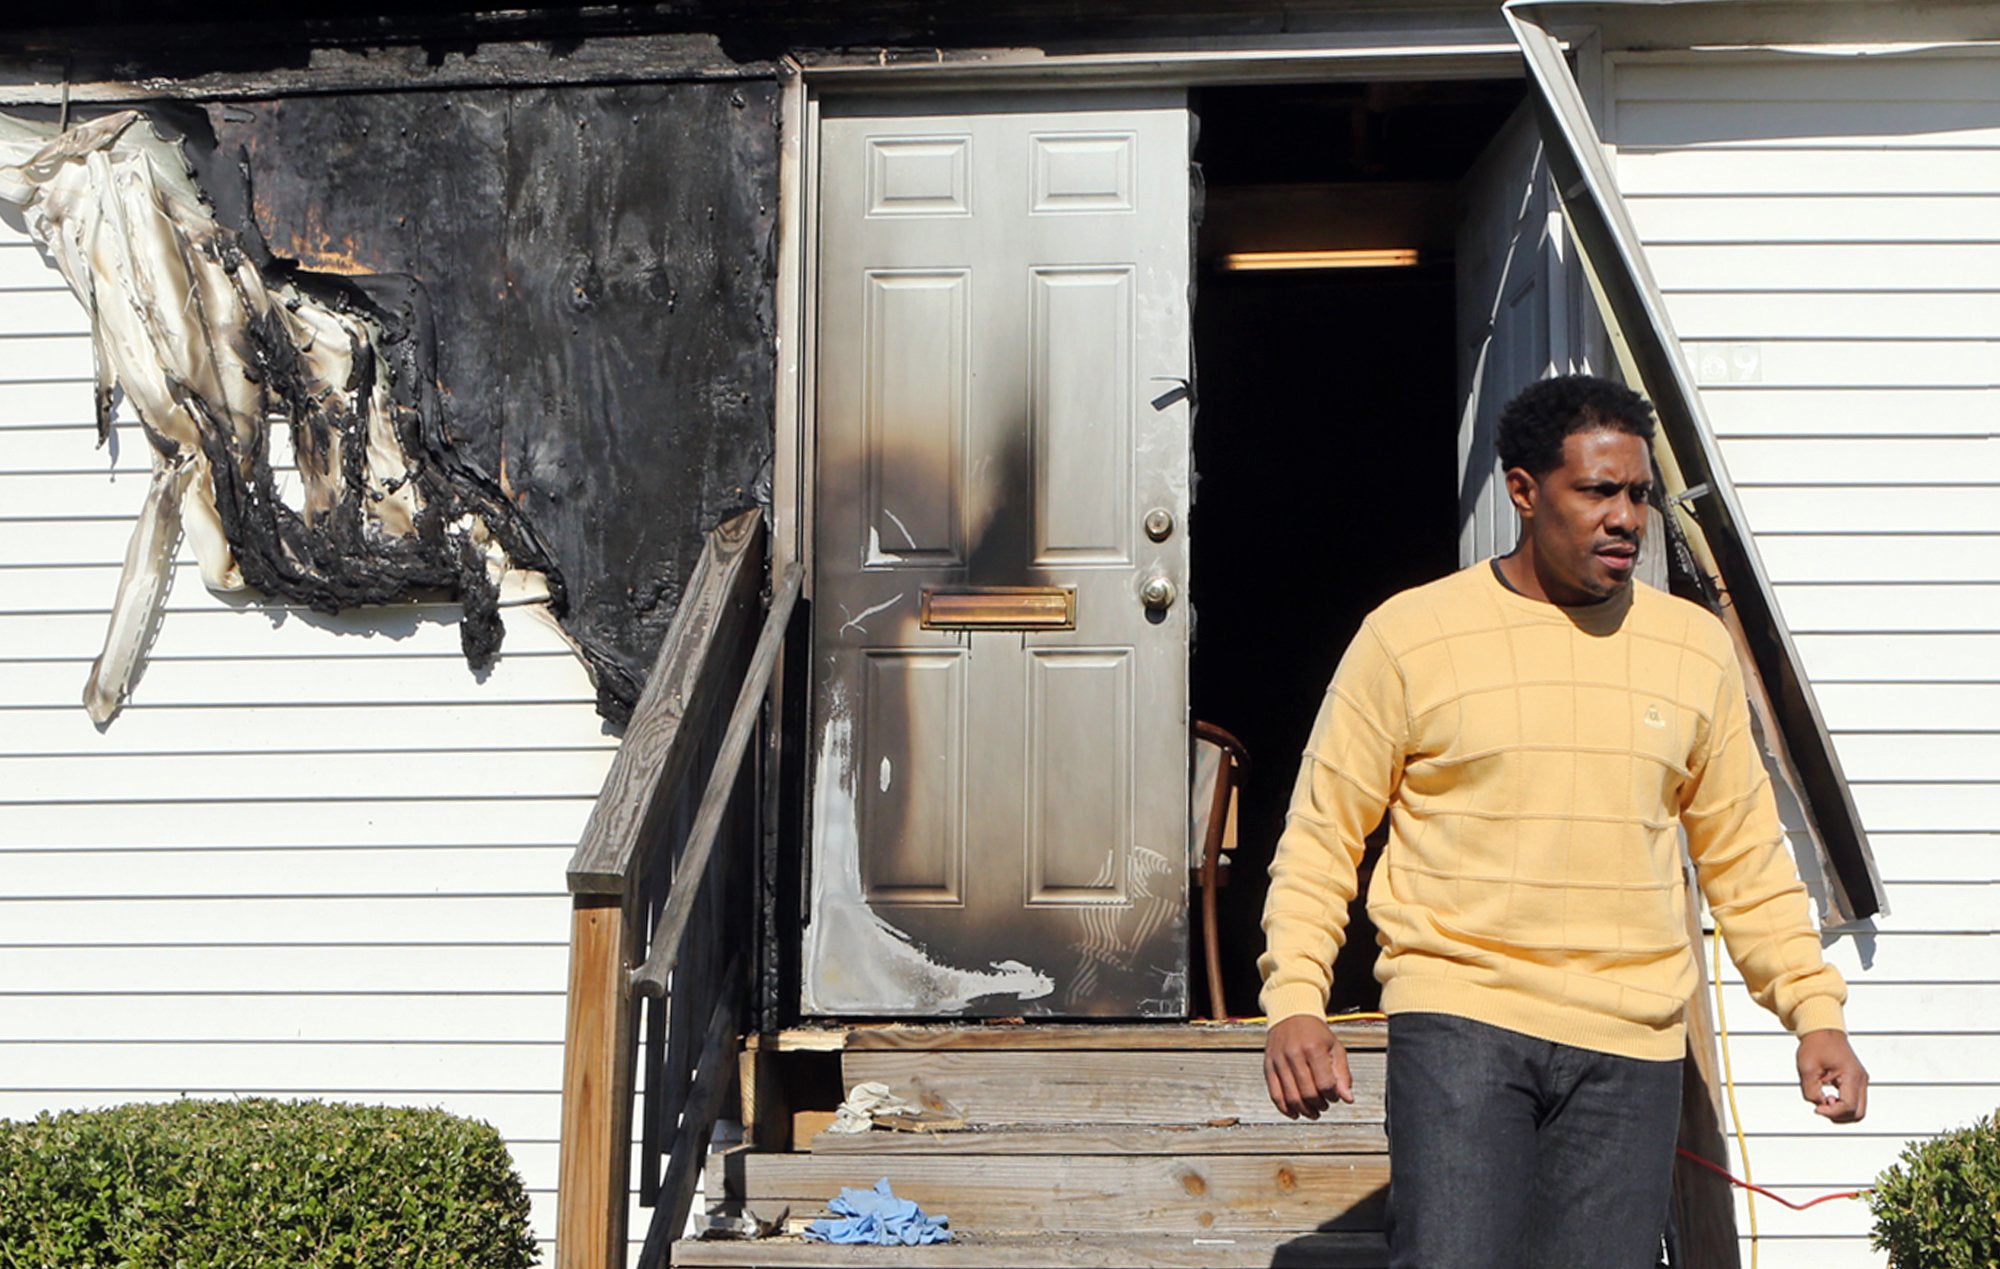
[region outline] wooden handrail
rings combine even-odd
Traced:
[[[653,839],[667,805],[695,757],[696,746],[689,738],[703,735],[703,723],[722,700],[712,668],[740,644],[754,617],[761,589],[763,513],[753,509],[730,519],[713,530],[676,611],[568,869],[568,887],[573,894],[624,894],[636,880],[644,845]]]
[[[735,788],[739,770],[760,713],[802,583],[802,568],[793,562],[778,587],[730,717],[712,773],[675,872],[644,963],[632,975],[633,990],[655,997],[665,995],[668,979],[678,959],[700,884],[706,873],[726,807]]]

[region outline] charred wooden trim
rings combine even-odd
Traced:
[[[1416,76],[1426,79],[1510,78],[1519,74],[1519,61],[1510,48],[1470,31],[1442,37],[1432,49],[1320,50],[1310,46],[1224,52],[1190,46],[1132,53],[1070,54],[1029,46],[801,50],[801,68],[816,82],[852,87],[909,86],[914,77],[930,88],[971,89],[1006,83],[1069,87],[1230,83],[1244,80],[1360,80]],[[195,72],[135,80],[112,77],[109,71],[36,62],[9,69],[0,60],[0,106],[139,105],[164,100],[253,100],[377,91],[439,91],[474,88],[523,88],[715,81],[776,81],[782,75],[777,61],[708,61],[699,53],[604,57],[590,64],[540,61],[532,49],[517,62],[497,59],[475,63],[453,60],[435,68],[422,56],[357,55],[321,50],[308,68],[251,72]]]
[[[557,42],[582,38],[724,31],[746,49],[752,36],[785,40],[793,47],[905,47],[940,44],[978,48],[1048,36],[1054,28],[1064,41],[1123,39],[1127,44],[1172,35],[1272,36],[1331,28],[1422,30],[1468,21],[1497,21],[1490,4],[1443,0],[1122,0],[1081,8],[1071,0],[1003,0],[975,5],[876,0],[812,6],[787,0],[703,0],[667,5],[560,4],[528,8],[452,12],[383,0],[351,6],[313,0],[283,15],[260,12],[252,20],[217,19],[215,6],[188,0],[156,0],[146,7],[152,22],[109,21],[95,10],[104,0],[84,0],[53,21],[45,11],[0,18],[0,46],[42,51],[231,49],[246,46],[377,45],[403,41],[443,47],[502,41]]]
[[[790,784],[785,760],[788,734],[804,720],[793,720],[791,705],[797,698],[793,684],[797,665],[803,660],[795,650],[804,647],[799,619],[803,605],[795,607],[785,643],[796,652],[790,657],[780,655],[767,705],[767,720],[754,778],[759,800],[759,831],[752,880],[752,915],[755,925],[750,1029],[756,1032],[776,1031],[782,1009],[783,935],[777,924],[777,900],[782,884],[785,839],[783,832]]]

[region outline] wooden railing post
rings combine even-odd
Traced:
[[[556,1244],[558,1269],[621,1269],[626,1264],[632,1130],[635,1000],[628,984],[636,924],[628,897],[581,893],[574,896],[564,1062]]]

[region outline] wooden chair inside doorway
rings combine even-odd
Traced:
[[[1207,988],[1207,1010],[1202,1016],[1215,1020],[1229,1017],[1222,973],[1219,940],[1218,890],[1228,883],[1228,856],[1237,843],[1238,791],[1249,770],[1249,757],[1243,744],[1231,733],[1217,725],[1197,720],[1194,724],[1194,766],[1190,808],[1194,827],[1193,838],[1198,853],[1191,862],[1191,879],[1199,897]]]

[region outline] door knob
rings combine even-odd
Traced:
[[[1172,606],[1177,596],[1177,591],[1173,582],[1166,576],[1156,574],[1145,581],[1140,592],[1141,601],[1148,610],[1156,612],[1163,612]]]

